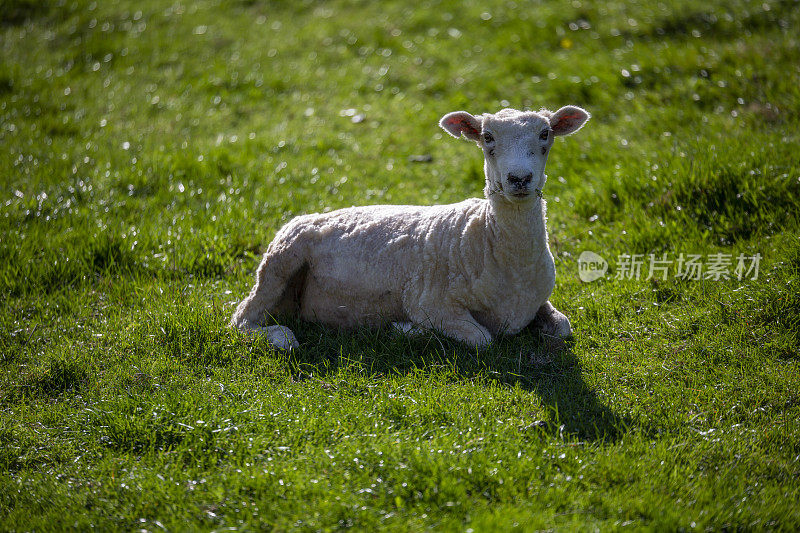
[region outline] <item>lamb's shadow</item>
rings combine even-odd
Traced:
[[[631,424],[629,419],[615,413],[601,401],[596,392],[586,381],[580,360],[567,342],[565,349],[551,353],[538,332],[527,329],[517,336],[503,338],[480,355],[461,344],[435,334],[410,337],[398,334],[387,328],[381,330],[335,331],[317,325],[298,322],[291,324],[301,340],[301,349],[288,356],[296,366],[298,380],[313,376],[323,379],[334,373],[342,366],[354,362],[341,354],[359,353],[361,367],[374,374],[385,374],[411,372],[426,368],[447,367],[460,378],[473,379],[480,376],[507,387],[517,386],[538,396],[546,411],[545,415],[529,422],[540,430],[560,438],[612,442],[621,438]],[[364,346],[371,347],[366,353]]]
[[[631,423],[629,418],[619,415],[601,401],[596,392],[586,381],[582,365],[569,343],[565,349],[550,353],[544,343],[532,344],[525,355],[530,359],[519,373],[508,372],[502,380],[511,385],[519,384],[521,388],[535,393],[550,412],[550,420],[544,422],[551,432],[556,432],[561,436],[570,436],[586,441],[595,441],[600,440],[613,442],[621,438]]]

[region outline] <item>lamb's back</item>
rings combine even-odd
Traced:
[[[323,214],[306,215],[295,219],[281,232],[280,239],[293,241],[302,247],[308,269],[308,273],[302,313],[317,320],[346,326],[373,321],[378,316],[395,320],[403,320],[403,295],[410,286],[432,276],[440,275],[448,269],[447,258],[454,240],[458,240],[471,210],[478,204],[470,201],[457,204],[433,206],[376,206],[348,208]]]

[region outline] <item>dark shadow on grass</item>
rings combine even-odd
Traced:
[[[540,420],[532,420],[526,430],[540,431],[560,439],[583,441],[616,441],[624,435],[632,424],[630,420],[615,413],[601,401],[596,391],[587,383],[580,360],[568,344],[561,351],[551,351],[539,332],[530,328],[515,336],[502,337],[481,353],[435,332],[415,336],[399,334],[390,326],[374,329],[343,330],[303,321],[295,317],[279,316],[276,322],[292,329],[301,345],[299,350],[281,355],[287,370],[295,381],[316,381],[331,388],[334,375],[341,369],[350,368],[371,377],[421,372],[438,373],[437,379],[452,379],[453,383],[467,381],[492,383],[505,387],[516,387],[538,395],[546,411]],[[263,357],[274,350],[265,339],[231,332],[223,326],[214,325],[213,310],[204,310],[197,314],[164,321],[152,331],[157,343],[168,350],[169,355],[199,369],[242,363],[245,359]]]
[[[540,338],[538,342],[521,344],[527,348],[528,363],[520,374],[512,376],[521,387],[537,394],[551,412],[551,419],[548,424],[549,430],[557,432],[561,436],[572,436],[584,441],[616,441],[621,438],[631,425],[630,420],[613,412],[610,407],[601,401],[597,393],[586,381],[580,360],[572,350],[573,342],[568,342],[561,351],[548,349],[548,341]]]
[[[482,379],[507,387],[518,387],[537,395],[548,412],[541,420],[534,421],[527,429],[542,431],[557,438],[590,442],[602,441],[613,442],[621,438],[632,424],[628,418],[618,415],[602,402],[597,393],[586,381],[581,363],[569,344],[561,351],[551,352],[538,331],[528,329],[516,336],[503,337],[481,353],[438,334],[426,334],[414,337],[398,334],[390,327],[346,331],[289,318],[280,321],[296,333],[302,347],[296,352],[285,354],[287,364],[291,365],[296,380],[311,379],[325,380],[341,367],[356,364],[365,372],[374,376],[422,371],[447,370],[455,381]]]
[[[83,364],[78,360],[56,358],[47,362],[34,370],[29,374],[22,376],[18,383],[0,394],[0,405],[17,402],[27,398],[48,398],[55,399],[66,393],[79,390],[89,379],[90,375]]]

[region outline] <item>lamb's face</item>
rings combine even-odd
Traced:
[[[529,201],[541,193],[546,178],[544,172],[548,154],[554,140],[553,130],[545,117],[532,112],[524,113],[512,110],[505,110],[493,115],[484,115],[480,137],[477,142],[484,152],[488,194],[500,194],[507,200],[518,202]]]
[[[463,111],[448,113],[439,123],[447,132],[456,137],[464,136],[474,141],[483,149],[485,158],[486,192],[487,197],[497,195],[511,202],[529,202],[541,196],[546,178],[544,171],[548,155],[556,136],[570,134],[580,129],[590,116],[586,111],[576,106],[565,106],[554,113],[544,110],[537,112],[524,112],[506,108],[495,114],[487,114],[477,117]]]

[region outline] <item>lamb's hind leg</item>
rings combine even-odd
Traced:
[[[257,334],[264,334],[269,344],[280,349],[289,351],[298,348],[299,345],[294,334],[288,327],[277,325],[251,328],[247,331]]]
[[[270,250],[265,255],[257,271],[256,282],[249,295],[239,304],[230,321],[231,326],[249,333],[266,334],[269,342],[282,349],[295,349],[298,345],[297,340],[289,328],[277,325],[262,327],[268,315],[284,312],[296,311],[300,293],[305,278],[306,266],[300,256],[290,250],[284,250],[280,253],[275,253]]]

